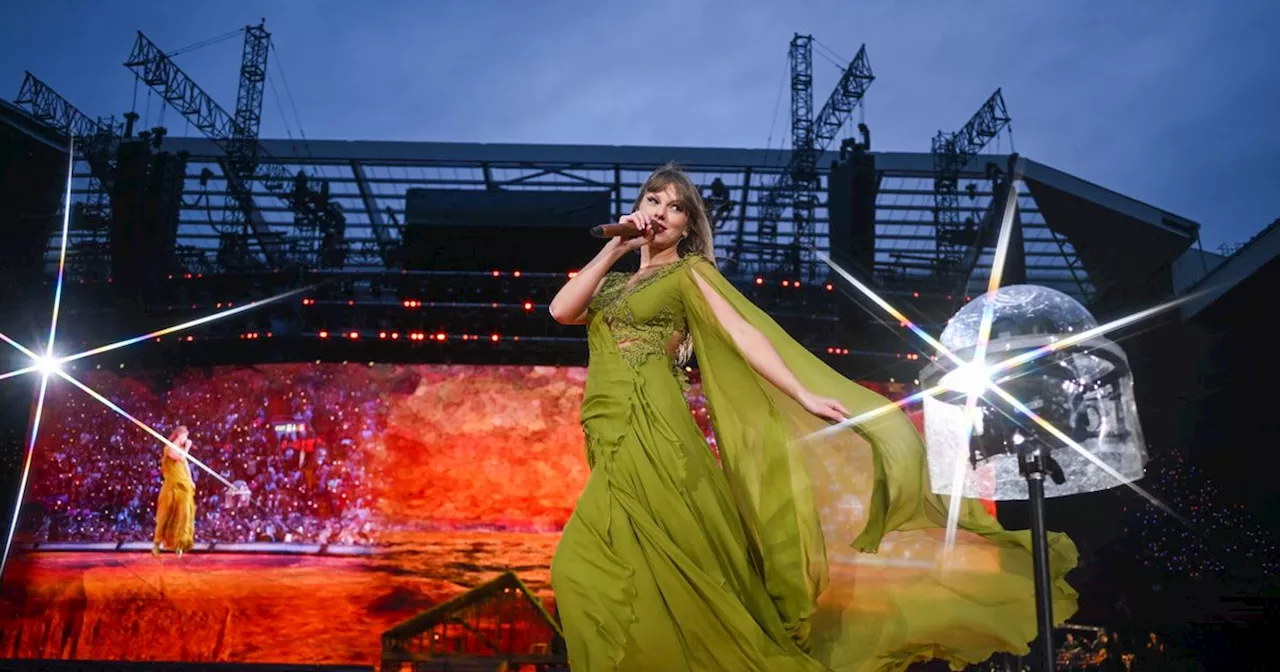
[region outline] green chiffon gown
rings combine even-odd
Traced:
[[[787,335],[772,319],[746,299],[703,257],[687,256],[634,281],[622,273],[609,273],[588,311],[589,367],[581,413],[590,476],[553,557],[550,577],[574,672],[613,670],[680,671],[902,670],[917,660],[946,659],[955,670],[1001,651],[1024,653],[1036,634],[1030,541],[1027,533],[1005,531],[977,500],[962,501],[959,533],[949,551],[943,543],[948,501],[930,492],[924,446],[909,418],[895,410],[851,429],[809,436],[829,424],[805,411],[754,371],[712,311],[698,278],[767,338],[806,388],[819,395],[838,398],[855,416],[889,401],[841,376]],[[721,459],[711,452],[684,398],[684,379],[670,352],[683,336],[691,336]],[[1063,578],[1077,561],[1076,548],[1063,534],[1050,537],[1055,619],[1061,623],[1076,610],[1076,594]]]

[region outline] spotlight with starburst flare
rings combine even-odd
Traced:
[[[72,376],[65,368],[67,363],[140,343],[148,342],[157,337],[185,330],[243,313],[315,288],[315,284],[224,310],[155,331],[65,356],[55,355],[65,275],[71,209],[72,183],[76,153],[75,138],[71,139],[69,148],[58,262],[51,313],[49,334],[43,354],[31,349],[0,332],[0,340],[22,353],[30,363],[26,366],[0,374],[0,380],[37,373],[40,382],[34,403],[24,455],[20,481],[0,563],[0,576],[7,566],[14,537],[20,519],[22,506],[41,425],[47,393],[51,382],[61,380],[71,384],[155,438],[161,443],[183,452],[191,464],[201,469],[242,497],[244,489],[231,483],[219,473],[171,442],[164,435],[129,413],[123,408]]]

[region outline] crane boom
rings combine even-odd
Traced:
[[[234,121],[227,144],[228,161],[234,171],[246,182],[257,170],[259,145],[258,140],[270,42],[270,37],[264,25],[246,27],[246,31]]]
[[[93,119],[79,110],[50,87],[28,71],[24,73],[24,78],[14,103],[30,112],[39,121],[80,141],[79,146],[94,175],[109,189],[114,181],[114,163],[110,152],[118,137],[110,120]]]
[[[934,212],[936,236],[936,265],[938,275],[946,279],[959,272],[969,247],[977,243],[977,224],[961,222],[958,195],[959,174],[971,160],[981,152],[992,138],[996,137],[1010,122],[1001,89],[997,89],[966,124],[957,132],[950,134],[939,131],[932,141],[932,152],[934,168]]]
[[[797,240],[809,234],[818,192],[817,161],[847,121],[874,79],[865,46],[861,47],[844,71],[834,90],[816,116],[812,116],[811,36],[796,35],[791,43],[792,95],[792,155],[786,168],[763,199],[760,212],[759,242],[762,259],[772,261],[772,254],[776,249],[777,225],[785,208],[790,204],[795,215]]]
[[[27,71],[14,102],[31,112],[37,119],[51,127],[79,139],[91,137],[107,130],[103,123],[86,115],[46,84]]]
[[[242,92],[248,91],[248,96],[242,95],[240,108],[256,106],[257,111],[238,109],[240,120],[228,113],[157,46],[139,30],[131,55],[125,64],[137,77],[177,110],[228,155],[225,169],[228,191],[234,200],[234,206],[252,230],[269,265],[279,267],[284,262],[282,251],[268,224],[253,202],[252,183],[258,179],[303,220],[314,221],[316,214],[308,207],[305,199],[294,198],[285,186],[294,184],[295,178],[257,142],[257,124],[260,118],[262,80],[265,76],[267,34],[260,28],[249,27],[246,37],[246,63],[253,59],[253,65],[242,66]]]
[[[76,138],[75,148],[89,165],[90,173],[80,216],[85,229],[101,231],[112,218],[112,204],[110,194],[114,188],[116,172],[116,153],[120,138],[116,124],[109,118],[93,119],[79,110],[50,87],[28,71],[24,76],[15,104],[31,113],[37,120],[60,132]]]
[[[859,50],[843,73],[834,90],[814,119],[813,128],[813,144],[801,159],[808,174],[813,174],[816,169],[816,161],[835,139],[840,130],[849,119],[858,103],[864,96],[874,78],[864,44]]]

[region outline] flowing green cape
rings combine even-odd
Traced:
[[[812,438],[813,433],[828,426],[758,375],[712,311],[698,277],[768,339],[791,371],[814,394],[837,398],[855,416],[891,402],[842,376],[789,336],[773,319],[743,296],[706,259],[696,259],[681,279],[681,292],[722,463],[773,600],[796,641],[833,670],[901,670],[914,660],[947,658],[955,669],[985,660],[996,651],[1025,653],[1036,632],[1030,534],[1005,530],[978,500],[962,500],[956,543],[948,553],[943,542],[949,499],[931,492],[924,442],[907,415],[896,409],[850,429]],[[1063,578],[1077,564],[1077,549],[1068,537],[1055,533],[1049,538],[1055,622],[1061,623],[1076,611],[1078,596]]]

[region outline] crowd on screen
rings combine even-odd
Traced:
[[[373,542],[372,504],[366,486],[366,445],[380,436],[385,417],[384,391],[371,384],[363,367],[295,367],[282,373],[246,367],[187,372],[168,382],[93,372],[81,378],[136,418],[165,434],[180,424],[188,427],[194,444],[191,454],[236,487],[231,488],[193,464],[197,493],[196,542],[267,542],[366,545]],[[24,507],[23,536],[33,542],[94,542],[151,541],[156,501],[161,483],[161,443],[78,390],[61,388],[50,392]]]
[[[172,379],[158,379],[141,373],[91,371],[80,378],[132,415],[164,435],[185,424],[195,445],[190,454],[235,487],[230,488],[195,464],[191,469],[197,492],[196,542],[372,545],[376,535],[366,461],[371,443],[379,441],[386,423],[387,382],[374,380],[376,369],[359,366],[233,367],[188,371]],[[161,445],[158,440],[70,385],[50,389],[24,506],[22,537],[28,542],[149,542],[154,528],[155,506],[161,483]],[[689,402],[710,440],[712,433],[695,371]]]

